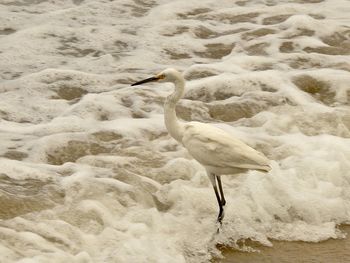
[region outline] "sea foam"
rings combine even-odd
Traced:
[[[349,28],[349,2],[344,0],[306,1],[165,1],[75,1],[68,0],[57,2],[7,0],[0,4],[0,130],[2,141],[0,148],[2,170],[0,176],[0,262],[206,262],[221,255],[217,244],[248,251],[255,251],[247,245],[242,246],[242,240],[252,240],[271,247],[273,240],[318,242],[331,238],[345,238],[338,225],[350,223],[350,147]],[[256,171],[222,178],[227,202],[223,224],[218,233],[216,224],[217,206],[213,191],[203,167],[193,159],[184,148],[169,136],[163,122],[163,102],[173,89],[172,84],[154,84],[132,87],[131,83],[153,75],[168,67],[174,67],[183,72],[187,80],[186,93],[177,108],[178,117],[186,121],[195,120],[215,125],[262,152],[272,160],[272,170],[266,174]]]

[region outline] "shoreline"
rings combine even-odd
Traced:
[[[311,262],[324,263],[333,262],[342,263],[346,263],[350,262],[350,250],[348,249],[350,246],[350,225],[340,225],[339,229],[347,235],[344,239],[330,239],[316,243],[311,242],[293,241],[280,241],[276,240],[272,241],[273,245],[272,247],[260,246],[253,247],[260,250],[260,252],[244,252],[229,248],[221,249],[224,258],[214,260],[215,263],[252,263],[256,262],[263,263],[291,263],[300,262],[307,263]]]

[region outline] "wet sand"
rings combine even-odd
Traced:
[[[266,247],[262,246],[254,247],[260,250],[260,252],[254,252],[250,253],[237,251],[232,249],[223,249],[223,254],[225,258],[216,260],[216,263],[278,263],[332,263],[330,262],[339,263],[346,263],[350,262],[350,240],[349,236],[350,230],[350,225],[344,225],[339,228],[345,233],[347,233],[347,237],[344,239],[332,239],[317,243],[301,242],[272,241],[274,247]]]

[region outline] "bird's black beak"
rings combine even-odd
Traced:
[[[158,77],[152,77],[145,79],[132,84],[131,86],[134,86],[143,84],[148,82],[157,81],[161,78]]]

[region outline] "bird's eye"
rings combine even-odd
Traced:
[[[156,77],[159,79],[164,79],[165,77],[165,75],[164,74],[160,74]]]

